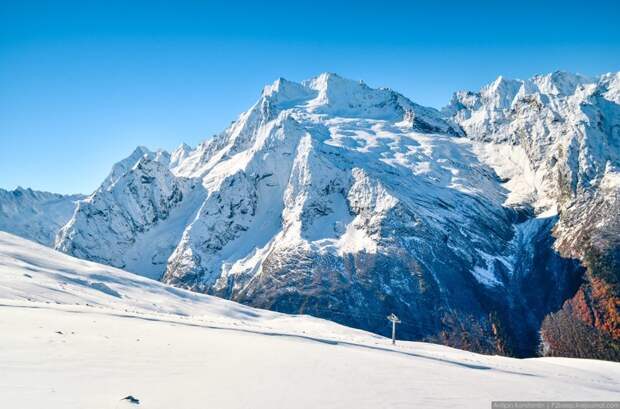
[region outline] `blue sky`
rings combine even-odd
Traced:
[[[336,72],[346,77],[365,80],[370,86],[389,86],[421,104],[442,107],[456,89],[476,89],[500,75],[522,78],[559,69],[593,75],[620,70],[620,1],[592,1],[585,2],[557,1],[384,2],[290,1],[285,2],[131,1],[56,1],[0,0],[0,188],[21,186],[63,193],[90,193],[102,181],[112,164],[130,153],[136,145],[171,149],[183,142],[194,145],[220,131],[257,99],[263,86],[281,76],[298,81],[325,71]]]

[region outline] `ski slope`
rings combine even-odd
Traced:
[[[0,231],[0,395],[2,408],[64,409],[133,408],[249,408],[486,408],[492,400],[617,400],[620,395],[620,364],[610,362],[554,358],[521,360],[495,356],[485,356],[431,344],[404,341],[393,347],[388,339],[307,316],[293,316],[255,309],[209,296],[192,293],[110,267],[80,260]],[[132,395],[139,403],[122,399]]]

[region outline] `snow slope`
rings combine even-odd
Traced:
[[[311,317],[285,315],[251,308],[216,298],[181,290],[117,269],[74,258],[6,233],[0,233],[0,394],[3,406],[10,409],[73,408],[225,408],[409,408],[490,407],[490,400],[613,400],[620,394],[620,364],[600,361],[549,358],[524,360],[475,354],[433,344],[402,342],[393,347],[388,339]],[[131,395],[141,403],[137,405],[121,399]]]

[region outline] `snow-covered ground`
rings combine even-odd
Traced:
[[[192,293],[110,267],[80,260],[0,231],[0,399],[2,408],[165,408],[449,408],[486,408],[492,400],[611,400],[620,397],[620,363],[567,359],[516,359],[494,356],[485,356],[431,344],[404,341],[393,347],[388,339],[307,316],[292,316],[256,309],[204,295]],[[121,399],[133,395],[140,404]]]

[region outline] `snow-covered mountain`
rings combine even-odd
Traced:
[[[24,409],[193,408],[199,407],[234,408],[314,407],[331,408],[423,407],[432,409],[449,407],[472,408],[488,407],[493,400],[614,400],[620,392],[620,363],[560,358],[517,359],[481,355],[432,344],[399,341],[393,346],[390,339],[308,316],[292,316],[256,309],[214,297],[182,290],[104,265],[78,259],[0,231],[0,356],[2,379],[0,385],[3,407]]]
[[[199,181],[173,175],[169,169],[170,155],[161,152],[155,153],[140,146],[127,158],[115,164],[110,174],[99,188],[91,195],[78,203],[77,209],[73,216],[60,231],[56,240],[56,248],[79,257],[138,272],[152,278],[159,279],[168,258],[178,243],[185,227],[191,220],[204,195],[204,190]]]
[[[553,246],[562,256],[579,259],[587,269],[583,283],[575,295],[565,303],[561,311],[548,317],[543,325],[542,334],[545,345],[565,352],[576,348],[569,340],[561,339],[561,334],[569,331],[580,334],[581,345],[611,345],[616,353],[620,352],[620,73],[607,74],[597,78],[589,78],[561,71],[523,81],[500,78],[477,93],[467,92],[457,93],[445,111],[461,125],[470,139],[483,142],[480,149],[501,177],[508,178],[507,187],[517,193],[512,199],[532,204],[538,213],[559,213],[559,219],[552,232],[557,241]],[[523,166],[521,172],[503,171],[507,156]]]
[[[478,92],[458,92],[443,111],[422,107],[390,89],[378,89],[328,73],[300,83],[280,79],[264,89],[258,101],[224,132],[192,149],[184,144],[171,154],[138,148],[130,157],[118,163],[99,190],[80,203],[76,212],[57,237],[56,248],[76,256],[124,268],[178,286],[278,311],[310,314],[380,333],[386,332],[385,317],[393,311],[403,319],[400,332],[408,339],[424,339],[478,351],[531,357],[537,351],[541,327],[548,354],[570,341],[553,336],[558,326],[570,326],[600,348],[580,355],[603,357],[599,350],[609,351],[620,337],[618,313],[619,249],[618,190],[620,131],[620,73],[591,78],[559,72],[522,81],[499,78]]]
[[[0,230],[19,235],[46,245],[53,245],[55,236],[59,229],[66,224],[75,210],[77,201],[83,199],[84,195],[63,195],[18,187],[17,189],[10,191],[0,189]]]
[[[510,152],[522,156],[531,173],[524,172],[529,179],[530,201],[539,208],[547,206],[551,207],[574,197],[587,188],[597,186],[606,173],[618,173],[620,160],[620,116],[619,105],[620,73],[605,75],[599,78],[589,78],[563,72],[557,72],[547,75],[534,77],[529,80],[510,80],[500,77],[477,93],[463,92],[456,93],[450,104],[444,111],[452,116],[471,139],[515,147],[518,152]]]

